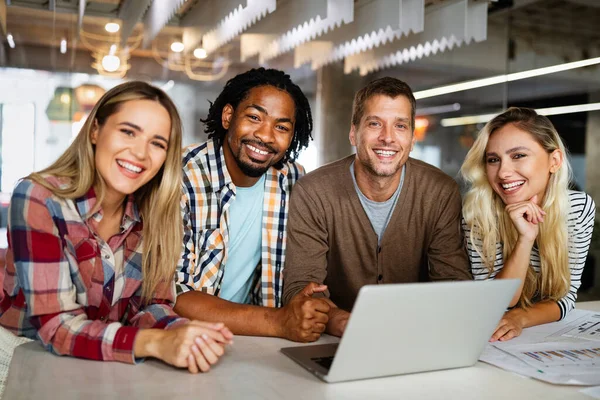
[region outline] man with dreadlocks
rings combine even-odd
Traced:
[[[190,146],[184,151],[182,212],[184,227],[184,239],[182,255],[178,264],[176,313],[190,318],[223,322],[236,334],[282,337],[298,341],[315,341],[325,329],[329,307],[325,299],[312,299],[312,294],[326,290],[325,285],[309,284],[286,306],[282,308],[283,271],[286,240],[286,228],[289,199],[293,185],[305,172],[295,160],[301,150],[307,147],[311,138],[312,118],[308,99],[283,71],[259,68],[238,75],[230,80],[209,110],[205,123],[209,140],[203,144]]]

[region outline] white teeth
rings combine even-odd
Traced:
[[[394,151],[376,150],[374,150],[376,154],[384,156],[392,156],[397,153]]]
[[[513,189],[524,184],[526,182],[524,181],[520,181],[518,182],[514,182],[506,184],[502,184],[500,185],[504,188],[502,189],[508,190]]]
[[[259,153],[257,154],[266,155],[270,153],[266,151],[263,151],[251,145],[247,144],[246,145],[247,147],[254,152]]]
[[[122,160],[117,160],[117,163],[122,167],[132,172],[137,173],[141,173],[142,169],[142,168],[135,166],[127,162],[121,161]]]

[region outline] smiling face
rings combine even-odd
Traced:
[[[508,124],[492,133],[488,141],[485,154],[486,172],[489,184],[506,205],[529,200],[537,194],[537,203],[541,204],[545,194],[551,174],[556,172],[560,168],[563,158],[562,152],[558,149],[548,153],[530,133],[520,129],[513,124]]]
[[[414,146],[415,139],[411,125],[411,102],[404,96],[400,95],[394,98],[383,95],[375,95],[365,102],[364,112],[358,126],[352,126],[350,133],[350,142],[357,150],[355,167],[357,174],[366,174],[372,177],[390,177],[400,172]]]
[[[109,116],[102,126],[95,125],[91,133],[91,140],[95,147],[95,162],[97,170],[107,184],[107,198],[118,199],[134,192],[152,179],[159,171],[165,162],[171,131],[171,120],[168,112],[159,102],[151,100],[132,100],[122,103],[115,113]]]
[[[250,186],[271,167],[283,158],[290,145],[294,135],[295,113],[295,105],[291,96],[286,92],[271,86],[260,86],[251,89],[245,99],[239,103],[235,110],[228,104],[223,108],[222,117],[222,124],[227,131],[223,145],[225,159],[228,170],[235,184],[241,186]]]

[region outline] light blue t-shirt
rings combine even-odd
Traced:
[[[227,261],[221,286],[220,298],[238,303],[249,303],[251,287],[253,280],[253,274],[261,258],[262,230],[262,219],[264,196],[265,176],[263,175],[253,187],[236,187],[236,196],[229,208],[229,241]]]

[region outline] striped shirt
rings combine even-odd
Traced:
[[[596,210],[594,202],[590,196],[583,192],[569,191],[568,195],[570,206],[567,224],[568,229],[569,249],[568,253],[570,272],[570,287],[567,295],[558,301],[560,312],[560,319],[564,318],[570,310],[574,309],[578,289],[581,283],[581,277],[589,248],[591,240]],[[463,220],[467,250],[470,260],[473,276],[475,280],[489,279],[493,279],[503,267],[503,243],[497,243],[493,272],[490,274],[471,241],[469,228]],[[535,244],[531,251],[530,264],[536,273],[540,274],[540,258],[538,248]]]
[[[142,221],[132,195],[128,197],[119,233],[111,237],[107,243],[96,234],[96,226],[102,218],[102,209],[89,216],[97,203],[93,188],[80,199],[70,200],[58,197],[42,186],[29,180],[23,180],[16,187],[11,200],[8,231],[9,248],[6,254],[6,267],[0,270],[0,284],[4,288],[0,295],[0,325],[18,335],[40,340],[46,349],[55,354],[98,360],[134,363],[134,342],[139,328],[164,328],[177,326],[188,321],[177,316],[172,309],[175,293],[174,282],[159,285],[150,304],[143,306],[141,302]],[[62,181],[48,176],[47,181],[58,188]]]
[[[189,146],[185,149],[183,157],[183,194],[181,203],[184,232],[182,255],[178,264],[177,283],[177,294],[195,290],[218,296],[226,268],[228,253],[230,221],[229,208],[236,196],[236,188],[228,172],[221,148],[216,146],[212,139],[202,144]],[[262,220],[261,259],[255,270],[250,303],[272,307],[281,307],[282,301],[283,277],[282,273],[285,259],[286,231],[289,198],[293,185],[304,173],[303,166],[289,161],[279,170],[273,167],[269,168],[265,174],[265,189]]]

